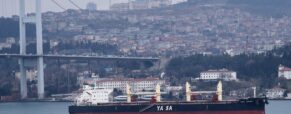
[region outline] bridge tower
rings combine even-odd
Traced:
[[[43,99],[44,97],[44,74],[43,53],[43,47],[42,28],[41,8],[41,0],[35,0],[35,15],[33,16],[27,16],[26,14],[25,1],[27,0],[19,0],[19,21],[20,41],[19,39],[20,47],[20,54],[22,55],[26,55],[26,33],[25,35],[26,28],[26,24],[29,23],[35,23],[36,27],[36,47],[37,53],[35,54],[39,55],[34,59],[30,60],[28,60],[23,57],[19,59],[20,71],[20,88],[21,98],[24,99],[27,97],[27,87],[26,76],[26,72],[27,66],[26,68],[26,63],[30,63],[25,61],[32,61],[37,63],[37,76],[38,88],[37,86],[38,92],[38,97],[39,99]]]

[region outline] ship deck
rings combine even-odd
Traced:
[[[141,101],[133,102],[129,103],[125,102],[114,102],[106,103],[90,104],[84,104],[78,105],[74,104],[74,106],[113,106],[111,105],[120,106],[128,105],[126,106],[135,105],[142,105],[157,104],[161,105],[174,104],[230,104],[240,102],[242,103],[247,102],[252,102],[254,101],[242,100],[231,100],[217,101],[201,100],[196,100],[194,101],[187,102],[185,101],[186,102],[176,101],[167,101],[157,102]]]

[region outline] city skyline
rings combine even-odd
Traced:
[[[92,2],[96,4],[97,6],[97,10],[108,10],[110,2],[112,3],[110,4],[119,3],[125,3],[129,1],[130,0],[43,0],[42,3],[42,12],[46,12],[50,11],[55,12],[61,12],[70,9],[78,9],[78,7],[85,9],[87,4],[87,3]],[[19,0],[0,0],[0,17],[10,17],[14,15],[18,15],[19,11]],[[26,0],[27,13],[30,13],[34,11],[35,0]],[[172,4],[178,3],[186,0],[171,0]],[[72,1],[73,3],[69,2]]]
[[[43,0],[42,3],[42,12],[46,12],[51,11],[56,12],[60,12],[64,11],[64,9],[73,9],[78,9],[78,8],[68,0]],[[19,0],[1,0],[0,3],[0,17],[4,16],[5,17],[9,17],[13,15],[18,15],[19,5]],[[87,3],[92,2],[97,4],[97,9],[100,10],[108,10],[109,8],[109,0],[70,0],[72,1],[80,7],[85,9],[87,4]],[[36,0],[27,0],[26,5],[28,14],[34,11],[34,7],[35,3],[33,2]],[[111,0],[111,3],[119,3],[126,2],[129,0]],[[60,6],[60,7],[52,1],[56,1]],[[61,7],[62,7],[64,8],[63,10]]]

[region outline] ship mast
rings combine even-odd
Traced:
[[[161,101],[161,95],[160,88],[160,84],[157,84],[156,87],[156,101],[159,102]]]
[[[190,82],[186,82],[186,101],[189,102],[191,101],[191,87],[189,83]]]
[[[131,101],[131,88],[129,84],[126,84],[126,90],[127,98],[127,102],[130,103]]]
[[[223,82],[219,81],[217,87],[217,89],[218,101],[222,101],[222,83]]]

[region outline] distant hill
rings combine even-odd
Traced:
[[[290,11],[291,5],[291,0],[188,0],[188,2],[183,4],[185,5],[185,4],[189,5],[204,4],[223,4],[227,7],[233,8],[237,8],[253,13],[265,16],[280,17],[284,16],[285,15],[291,15],[291,9]]]
[[[173,58],[166,67],[166,74],[171,75],[169,76],[179,77],[180,80],[184,78],[189,79],[190,76],[194,78],[198,77],[201,71],[205,71],[211,69],[220,69],[225,68],[236,71],[238,74],[238,78],[244,80],[255,80],[257,84],[261,87],[268,88],[272,87],[277,84],[276,82],[278,78],[277,73],[278,65],[282,64],[285,66],[291,67],[291,43],[280,48],[261,54],[246,54],[238,55],[233,57],[226,55],[194,55],[187,57],[183,57]]]
[[[284,15],[291,15],[291,9],[290,11],[291,5],[291,0],[228,0],[228,6],[233,7],[237,7],[250,12],[259,14],[263,15],[268,16],[280,17]]]

